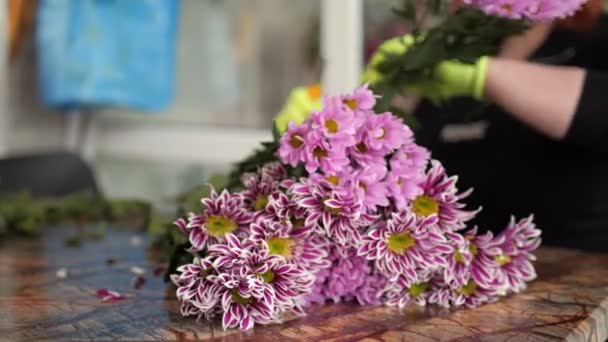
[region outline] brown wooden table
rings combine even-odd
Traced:
[[[12,239],[0,241],[0,341],[69,340],[193,340],[200,339],[280,341],[298,340],[321,341],[348,341],[361,339],[367,341],[426,341],[449,340],[517,341],[580,340],[604,341],[608,336],[608,255],[595,255],[574,251],[546,248],[539,251],[537,266],[540,276],[525,293],[473,310],[445,310],[434,307],[422,308],[414,307],[404,311],[383,307],[363,307],[351,304],[342,304],[311,307],[307,317],[289,321],[284,324],[256,328],[249,332],[231,331],[224,332],[218,324],[181,317],[171,288],[158,277],[149,275],[155,264],[144,246],[132,247],[133,232],[110,230],[102,241],[85,241],[80,248],[66,248],[63,242],[70,232],[63,227],[45,230],[44,238],[32,240]],[[131,298],[115,303],[103,303],[93,294],[97,288],[109,288],[129,294]],[[133,266],[142,267],[148,271],[147,281],[139,291],[133,290],[130,284],[133,275],[129,269]],[[65,279],[57,278],[56,271],[65,266],[71,274]]]

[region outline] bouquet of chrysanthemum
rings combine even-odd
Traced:
[[[468,223],[478,211],[465,208],[464,200],[471,191],[459,192],[456,187],[457,178],[448,176],[440,163],[430,159],[430,152],[415,143],[412,130],[391,113],[374,113],[375,95],[364,86],[345,96],[325,97],[322,108],[299,125],[292,122],[280,139],[275,161],[265,164],[257,172],[242,174],[243,191],[233,193],[212,191],[210,197],[202,199],[203,209],[175,222],[189,239],[189,251],[195,255],[194,262],[180,266],[171,278],[176,286],[182,314],[208,318],[221,314],[224,328],[250,329],[255,324],[278,323],[285,312],[304,313],[308,304],[354,300],[362,304],[385,304],[402,308],[408,304],[474,307],[509,293],[521,291],[535,276],[532,251],[540,245],[540,233],[529,218],[519,221],[512,220],[502,234],[478,233],[477,228],[468,229]]]

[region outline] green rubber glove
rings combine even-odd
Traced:
[[[411,35],[404,35],[406,36],[396,37],[388,40],[382,44],[372,56],[362,75],[362,83],[368,83],[372,85],[376,83],[382,79],[382,76],[377,69],[377,66],[382,63],[387,55],[400,55],[406,53],[409,48],[415,43],[415,38]]]
[[[479,100],[483,99],[483,94],[487,72],[488,61],[488,57],[482,57],[474,64],[466,64],[456,61],[445,61],[439,64],[435,70],[432,78],[427,81],[411,86],[408,90],[436,102],[462,96],[468,96],[473,97]],[[415,43],[416,39],[422,38],[423,36],[414,37],[411,34],[391,39],[382,44],[378,50],[372,57],[363,75],[362,79],[363,83],[369,83],[372,85],[383,79],[382,76],[377,70],[377,66],[385,60],[385,56],[392,54],[405,54],[410,47]]]
[[[275,125],[279,133],[284,133],[287,129],[289,122],[293,121],[298,124],[300,124],[314,111],[321,109],[321,89],[319,85],[314,85],[309,87],[298,87],[292,90],[282,110],[275,118]]]
[[[489,57],[481,57],[475,64],[467,64],[457,61],[445,61],[440,63],[434,71],[433,78],[419,85],[413,86],[413,91],[424,97],[436,102],[450,99],[456,97],[472,97],[478,100],[483,100],[484,96],[484,91],[487,74]]]

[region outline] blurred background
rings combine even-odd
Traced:
[[[271,118],[279,111],[292,87],[322,82],[351,88],[363,63],[384,39],[409,32],[408,28],[390,9],[401,4],[398,0],[82,0],[0,0],[0,18],[7,29],[0,35],[5,63],[0,64],[0,104],[0,157],[70,150],[83,157],[92,167],[102,192],[111,197],[141,198],[162,207],[170,206],[175,195],[202,183],[213,173],[227,170],[231,164],[250,153],[260,141],[271,139]]]
[[[128,0],[1,0],[0,17],[8,29],[3,36],[6,61],[0,69],[2,80],[0,122],[0,155],[10,156],[58,151],[71,151],[81,155],[92,167],[103,193],[111,197],[141,198],[161,206],[168,205],[176,194],[200,184],[212,173],[228,169],[231,163],[248,154],[261,141],[271,138],[271,119],[279,111],[289,92],[294,86],[315,84],[321,81],[322,66],[320,53],[322,10],[341,12],[330,14],[333,18],[348,15],[349,11],[331,4],[324,6],[321,0],[294,1],[286,0]],[[339,0],[355,9],[355,31],[351,30],[362,62],[385,38],[407,32],[407,28],[390,10],[399,0]],[[327,23],[334,30],[332,46],[339,46],[345,38],[335,37],[348,18]],[[146,84],[164,82],[160,89],[146,89]]]

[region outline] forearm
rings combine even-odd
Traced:
[[[567,134],[578,106],[584,84],[586,72],[579,68],[546,66],[524,62],[499,59],[491,59],[489,65],[485,88],[485,97],[494,102],[518,119],[554,139],[563,139]]]

